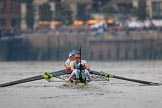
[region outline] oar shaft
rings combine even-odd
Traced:
[[[18,84],[28,82],[34,81],[42,79],[45,79],[40,75],[37,76],[28,78],[27,78],[19,80],[6,83],[0,84],[0,87],[5,87]]]
[[[152,85],[160,85],[160,83],[151,82],[147,81],[140,80],[129,78],[118,76],[106,73],[107,72],[100,72],[94,71],[90,71],[91,75],[92,74],[98,75],[106,77],[119,79],[129,81],[143,84]]]
[[[0,87],[5,87],[18,84],[29,82],[43,79],[46,79],[44,78],[50,76],[48,77],[56,77],[62,75],[64,75],[71,72],[64,70],[60,70],[58,71],[52,72],[48,74],[48,72],[47,75],[47,76],[44,75],[46,75],[46,74],[40,75],[32,77],[22,79],[10,82],[6,83],[0,84]]]
[[[159,85],[159,83],[152,82],[141,80],[133,79],[119,76],[113,75],[113,78],[124,80],[131,81],[131,82],[135,82],[143,84],[152,85]]]

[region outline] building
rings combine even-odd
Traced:
[[[158,19],[162,18],[162,0],[111,0],[112,2],[113,3],[119,5],[128,4],[126,5],[131,5],[136,8],[140,8],[140,6],[142,3],[143,2],[145,4],[146,8],[145,10],[148,16],[153,19]]]
[[[31,29],[39,27],[39,23],[37,23],[41,20],[40,15],[40,6],[44,5],[42,4],[46,4],[50,7],[49,8],[51,15],[51,20],[60,19],[58,18],[63,17],[62,13],[60,14],[61,10],[62,11],[60,7],[63,0],[0,0],[0,29],[4,28],[7,29],[13,29],[17,28],[18,29],[25,30],[31,28]],[[140,6],[141,2],[144,2],[146,6],[146,8],[145,10],[150,19],[158,19],[162,18],[162,0],[110,0],[108,3],[116,4],[118,6],[131,6],[137,8]],[[70,9],[72,12],[72,16],[71,20],[73,21],[77,19],[80,19],[78,15],[81,14],[80,16],[82,16],[85,18],[87,18],[87,16],[84,16],[85,14],[90,15],[92,14],[85,10],[91,8],[91,7],[93,0],[67,0],[66,3],[67,4],[69,5]],[[55,25],[50,25],[51,28],[55,28]],[[43,15],[46,16],[48,15]]]
[[[0,0],[0,28],[1,32],[5,30],[5,31],[7,30],[8,32],[13,30],[16,29],[20,28],[20,0]]]
[[[152,19],[162,19],[162,0],[146,0],[147,8],[146,9],[149,15]]]

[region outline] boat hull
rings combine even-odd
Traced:
[[[88,85],[86,84],[88,83],[83,83],[81,82],[75,83],[68,81],[69,82],[65,82],[64,86],[78,86],[79,87]]]

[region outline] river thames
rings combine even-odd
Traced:
[[[50,83],[45,80],[42,80],[25,83],[20,84],[2,88],[0,88],[0,107],[3,108],[109,108],[161,108],[162,104],[162,86],[153,86],[143,85],[138,83],[132,82],[116,79],[110,79],[110,81],[94,81],[90,82],[87,86],[83,87],[67,87],[63,86],[64,82],[61,80],[54,77]],[[116,61],[110,62],[94,62],[89,62],[91,69],[98,71],[104,71],[116,75],[136,79],[162,83],[162,61],[128,61],[114,62]],[[45,72],[52,72],[64,69],[63,62],[0,62],[0,84],[3,83],[34,76],[42,74]]]

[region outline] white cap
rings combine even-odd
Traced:
[[[69,58],[70,57],[74,54],[69,54]]]

